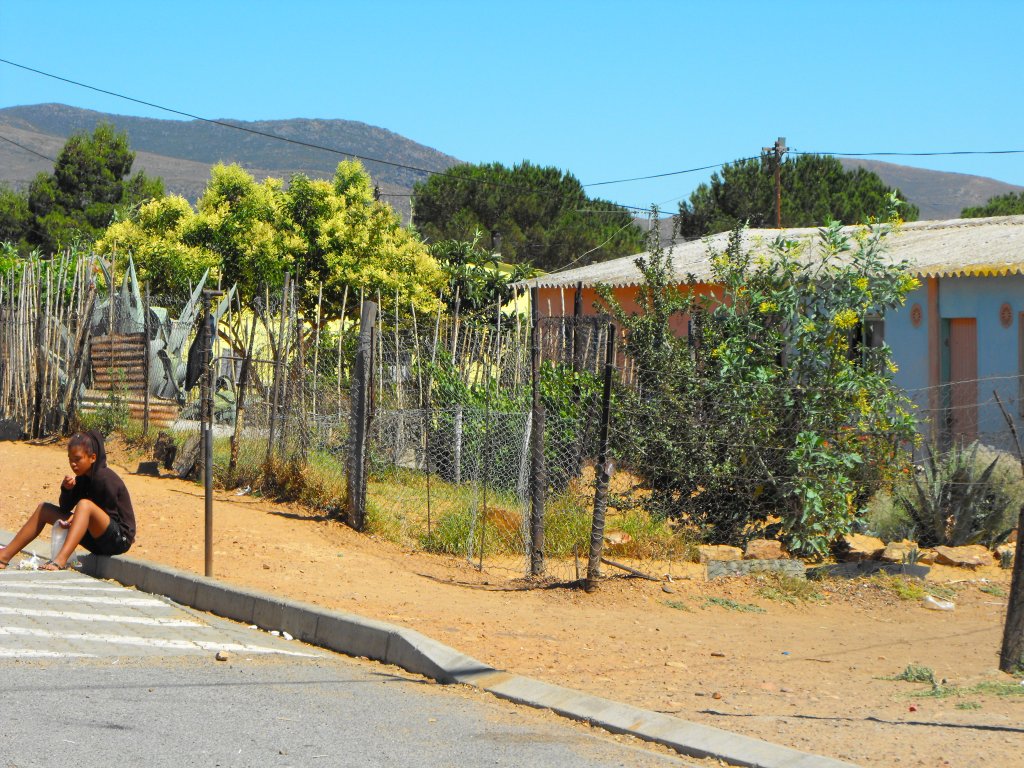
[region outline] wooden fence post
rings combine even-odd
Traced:
[[[545,567],[544,558],[544,524],[547,483],[544,449],[544,410],[540,393],[540,360],[541,354],[540,343],[539,302],[538,289],[534,286],[531,290],[531,316],[532,324],[531,347],[532,408],[531,477],[530,573],[534,576],[543,575]]]
[[[611,391],[615,359],[616,327],[609,322],[607,329],[606,354],[599,452],[596,468],[595,498],[585,590],[589,592],[597,589],[597,582],[600,577],[600,564],[602,555],[608,492],[611,473],[610,468],[611,464],[608,455]]]
[[[350,442],[348,454],[347,491],[347,523],[358,532],[364,530],[366,519],[366,503],[369,429],[372,416],[372,404],[375,338],[378,309],[376,302],[366,301],[362,307],[358,342],[352,375],[350,418]]]
[[[284,353],[285,313],[287,309],[290,275],[287,271],[285,274],[282,295],[282,303],[280,309],[281,316],[277,341],[272,384],[272,399],[269,423],[266,462],[269,463],[273,455],[273,449],[278,419],[279,391],[281,384],[281,367]],[[268,324],[268,334],[270,329]]]
[[[1006,617],[999,661],[999,670],[1009,674],[1018,674],[1024,667],[1024,504],[1022,504],[1018,514],[1017,537]],[[1000,399],[998,392],[993,390],[994,397],[1008,425],[1014,439],[1022,472],[1024,474],[1024,453],[1015,423]]]
[[[240,449],[240,441],[245,422],[245,400],[252,362],[256,328],[256,319],[253,315],[248,341],[244,352],[236,395],[236,407],[234,428],[230,442],[230,455],[227,475],[229,483],[234,483]]]

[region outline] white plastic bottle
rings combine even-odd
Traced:
[[[55,560],[63,547],[68,534],[68,529],[58,522],[52,525],[51,538],[51,552],[50,559]]]

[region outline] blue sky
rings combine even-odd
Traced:
[[[1024,4],[1009,0],[869,2],[601,2],[444,2],[216,2],[35,1],[0,4],[0,57],[204,117],[247,119],[306,117],[353,119],[384,127],[467,161],[533,162],[570,170],[585,183],[675,171],[756,154],[782,135],[795,150],[841,152],[1024,149],[1024,78],[1018,56]],[[0,64],[0,106],[55,102],[116,113],[168,118],[167,113],[53,81]],[[595,188],[591,192],[640,207],[657,202],[670,210],[712,171]],[[989,176],[1024,186],[1024,155],[881,159],[916,166]]]

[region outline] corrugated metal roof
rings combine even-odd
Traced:
[[[905,260],[911,264],[915,274],[925,277],[1024,274],[1024,215],[1000,217],[911,222],[903,225],[898,232],[887,238],[887,253],[894,262]],[[643,281],[635,263],[637,257],[649,255],[642,253],[592,265],[544,275],[527,283],[539,287],[567,287],[582,281],[586,286],[602,283],[615,287],[638,285]],[[697,282],[709,282],[713,278],[708,256],[709,248],[719,251],[725,248],[730,233],[720,233],[703,239],[678,243],[670,249],[674,272],[682,281],[691,274]],[[814,241],[818,236],[819,228],[750,229],[745,232],[745,246],[767,246],[781,234],[787,239]],[[851,235],[860,227],[850,226],[843,229]]]

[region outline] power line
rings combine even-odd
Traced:
[[[758,156],[717,163],[700,167],[682,170],[637,177],[606,181],[583,184],[582,187],[588,187],[599,186],[653,179],[686,174],[717,168],[730,163],[758,159]]]
[[[1004,149],[1002,150],[960,150],[917,152],[887,151],[863,152],[813,152],[807,151],[789,150],[791,154],[806,155],[830,155],[838,157],[858,157],[881,156],[912,157],[983,155],[997,155],[1024,154],[1024,149]]]
[[[4,141],[27,152],[50,162],[56,163],[56,159],[49,157],[21,144],[1,135],[0,136],[0,140]]]
[[[471,178],[448,169],[444,170],[424,168],[363,155],[350,151],[312,143],[275,134],[242,125],[204,117],[191,113],[88,84],[38,69],[6,59],[0,58],[1,63],[65,83],[191,119],[222,127],[241,131],[268,139],[280,141],[306,148],[323,151],[368,162],[377,163],[426,175],[439,175],[473,183],[487,184],[498,187],[520,190],[530,190],[531,188],[480,178]],[[622,207],[637,210],[646,210],[642,207],[622,205]]]
[[[241,131],[266,138],[285,142],[307,148],[320,150],[369,162],[373,162],[426,174],[438,174],[446,172],[423,168],[367,156],[351,152],[278,135],[256,129],[219,120],[207,118],[190,113],[87,84],[37,69],[5,59],[0,58],[0,62],[27,71],[76,86],[174,114],[210,124]]]

